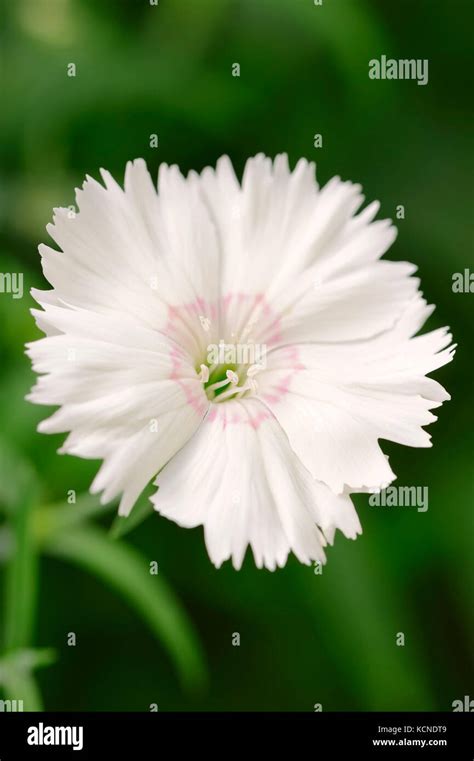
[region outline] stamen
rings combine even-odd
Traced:
[[[243,392],[247,390],[247,386],[246,384],[243,386],[233,386],[228,390],[217,397],[216,402],[219,403],[229,398],[234,395],[235,395],[239,392]]]
[[[248,378],[246,384],[242,387],[242,391],[240,391],[237,395],[237,399],[241,399],[245,392],[245,391],[249,391],[253,394],[256,394],[258,390],[258,385],[256,381],[252,378]]]
[[[206,388],[206,392],[212,392],[229,384],[229,379],[225,379],[211,385]]]
[[[226,397],[233,394],[238,387],[239,378],[237,374],[230,370],[226,370],[226,379],[222,380],[211,385],[206,388],[206,393],[208,394],[226,386],[230,383],[231,387],[228,391],[221,395],[218,399]]]
[[[198,375],[199,380],[203,383],[207,383],[209,379],[209,369],[206,365],[202,364],[200,366],[200,371]]]
[[[220,403],[231,398],[239,399],[249,394],[253,395],[257,393],[258,385],[255,376],[265,367],[258,363],[248,366],[242,364],[233,369],[226,369],[224,379],[222,375],[225,368],[223,367],[219,370],[219,365],[208,367],[204,365],[200,365],[200,371],[197,375],[205,387],[205,392],[209,400],[215,403]],[[212,383],[213,373],[217,370],[217,375],[221,379]]]
[[[235,395],[237,399],[240,399],[247,391],[251,391],[253,393],[257,393],[258,386],[255,380],[251,379],[247,379],[246,383],[241,386],[236,386],[234,385],[228,390],[217,397],[216,402],[219,403]]]
[[[253,377],[259,372],[263,369],[263,365],[259,364],[254,364],[249,367],[247,371],[247,377],[251,378]]]
[[[235,372],[231,370],[227,370],[226,375],[230,382],[234,385],[238,384],[239,380],[239,376]]]
[[[258,385],[257,381],[253,378],[249,378],[247,382],[247,384],[252,393],[256,394],[258,390]]]

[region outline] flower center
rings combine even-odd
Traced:
[[[195,372],[202,385],[208,399],[214,403],[220,403],[232,399],[246,397],[256,394],[258,389],[258,373],[266,367],[267,346],[270,350],[280,339],[280,318],[266,301],[263,294],[230,293],[210,303],[200,298],[178,306],[169,306],[167,323],[164,332],[191,357]]]
[[[257,375],[264,367],[264,354],[258,353],[258,348],[249,354],[243,355],[239,346],[234,344],[228,345],[221,343],[217,346],[213,345],[208,346],[207,363],[199,366],[196,370],[209,400],[215,403],[220,403],[233,398],[237,399],[254,395],[258,389]]]

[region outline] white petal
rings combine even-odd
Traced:
[[[219,233],[222,257],[221,289],[223,295],[232,292],[245,292],[253,294],[264,291],[268,286],[269,270],[277,273],[290,249],[296,257],[295,244],[316,202],[317,186],[314,179],[314,165],[300,159],[294,172],[290,173],[286,155],[278,156],[273,163],[261,154],[247,161],[241,187],[237,183],[230,161],[225,156],[218,162],[216,171],[206,167],[201,177],[201,188]]]
[[[170,310],[180,309],[179,319],[187,336],[188,348],[192,346],[199,329],[199,314],[210,310],[210,305],[217,297],[219,264],[216,232],[204,203],[196,179],[186,181],[176,167],[160,166],[159,197],[152,183],[144,162],[139,160],[127,164],[124,191],[107,172],[102,172],[106,188],[89,177],[75,199],[80,212],[71,216],[69,209],[55,209],[54,224],[48,226],[49,234],[63,250],[58,252],[46,245],[40,245],[44,274],[54,288],[55,302],[104,314],[119,313],[131,316],[147,327],[163,330],[169,328]],[[38,293],[41,303],[45,303],[45,297]]]
[[[322,481],[335,491],[384,488],[395,477],[379,445],[380,438],[415,447],[431,447],[430,435],[422,428],[437,419],[430,411],[450,397],[440,384],[424,375],[452,360],[454,350],[449,333],[444,328],[412,339],[411,332],[418,329],[421,310],[426,314],[426,305],[416,301],[408,307],[407,313],[394,328],[372,339],[360,342],[332,344],[304,344],[272,351],[267,356],[268,368],[259,375],[259,396],[278,419],[287,434],[293,449],[314,477]]]
[[[221,289],[223,294],[239,291],[255,294],[264,292],[270,302],[303,274],[324,280],[370,264],[380,257],[393,242],[396,232],[388,220],[371,222],[378,209],[378,203],[373,203],[358,215],[354,215],[363,200],[359,186],[335,177],[320,190],[314,176],[315,166],[302,158],[291,172],[286,154],[278,155],[274,162],[261,154],[247,161],[240,187],[228,157],[220,158],[215,171],[207,167],[200,177],[202,192],[217,227],[222,255]]]
[[[123,492],[120,514],[127,514],[141,491],[196,430],[208,407],[208,402],[196,372],[185,352],[159,332],[141,327],[125,316],[120,321],[109,315],[96,315],[85,310],[72,310],[50,305],[40,314],[54,330],[68,330],[63,334],[56,334],[30,344],[28,350],[35,370],[42,375],[28,398],[38,403],[63,405],[50,418],[40,423],[39,430],[48,433],[71,431],[60,451],[82,457],[105,460],[92,486],[94,491],[104,490],[103,501],[108,501]]]
[[[380,261],[323,283],[318,281],[312,282],[311,273],[307,273],[296,283],[271,304],[275,313],[283,315],[278,325],[278,334],[273,333],[272,345],[305,342],[338,342],[359,340],[374,336],[393,327],[417,292],[419,281],[411,276],[415,268],[408,263]]]
[[[257,566],[272,569],[284,565],[289,551],[293,551],[301,562],[309,563],[313,560],[324,562],[324,530],[331,540],[336,526],[353,538],[360,529],[357,517],[348,497],[338,497],[323,485],[314,481],[292,452],[285,435],[276,421],[258,401],[247,400],[215,405],[196,433],[159,475],[156,481],[159,489],[152,499],[158,511],[183,526],[190,527],[204,525],[206,544],[211,559],[218,566],[231,557],[236,568],[241,566],[247,545],[251,546]]]

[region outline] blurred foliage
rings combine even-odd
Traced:
[[[311,710],[317,702],[326,710],[450,709],[453,700],[472,693],[473,480],[472,475],[472,294],[452,294],[451,274],[472,266],[472,144],[471,53],[472,5],[468,2],[326,0],[318,7],[310,0],[164,0],[153,6],[146,0],[15,0],[2,8],[2,112],[0,120],[0,272],[24,272],[25,298],[0,295],[1,423],[0,476],[3,655],[0,665],[0,683],[9,697],[24,695],[29,707],[41,707],[38,683],[47,709],[144,710],[156,702],[161,710]],[[126,161],[143,155],[154,174],[161,160],[198,170],[228,152],[240,172],[247,157],[261,151],[271,155],[286,150],[294,163],[301,155],[317,161],[320,183],[337,174],[363,184],[368,200],[381,199],[383,216],[394,216],[398,203],[407,208],[389,257],[417,263],[426,297],[438,307],[428,327],[449,324],[460,347],[454,363],[435,374],[453,395],[432,428],[432,450],[411,450],[384,444],[402,484],[429,485],[429,510],[370,508],[364,495],[356,499],[365,533],[354,544],[338,536],[322,576],[290,559],[286,568],[274,574],[256,570],[249,555],[240,574],[227,565],[217,572],[207,558],[200,529],[186,531],[156,515],[122,524],[93,498],[81,496],[75,506],[67,504],[68,490],[86,493],[98,464],[55,454],[63,437],[38,435],[35,427],[48,411],[23,401],[34,379],[22,346],[39,335],[30,315],[29,287],[45,287],[36,250],[54,206],[74,204],[73,189],[104,166],[121,179]],[[382,54],[397,58],[428,58],[430,79],[425,88],[412,81],[370,81],[367,61]],[[209,667],[209,690],[182,690],[204,684],[203,646]],[[405,632],[406,647],[395,647],[396,632]],[[67,632],[77,633],[77,647],[67,647]],[[230,645],[233,631],[241,634],[241,648]],[[233,62],[240,62],[241,78],[230,76]],[[149,576],[148,563],[158,562],[159,576]],[[76,63],[77,77],[67,77],[67,64]],[[323,148],[313,147],[314,134],[323,134]],[[150,148],[150,134],[159,134],[159,148]]]

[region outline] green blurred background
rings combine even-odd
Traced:
[[[310,0],[160,0],[156,8],[146,0],[18,0],[3,5],[0,212],[2,219],[0,272],[24,272],[24,299],[1,293],[0,571],[2,578],[2,654],[0,680],[4,695],[52,710],[147,710],[154,703],[162,710],[311,710],[317,702],[326,710],[451,710],[452,701],[474,693],[472,634],[473,528],[472,427],[472,295],[452,293],[452,274],[472,265],[472,61],[470,51],[473,16],[470,2],[325,0],[320,8]],[[459,346],[455,361],[435,374],[453,395],[431,428],[434,448],[417,450],[383,444],[401,485],[429,486],[429,510],[370,507],[364,494],[356,500],[365,533],[354,543],[338,535],[321,576],[291,557],[284,571],[257,571],[249,554],[239,574],[227,564],[217,572],[208,560],[201,529],[185,530],[153,514],[118,540],[109,534],[114,515],[86,495],[67,505],[68,490],[84,495],[99,464],[55,454],[64,437],[36,434],[36,425],[49,411],[23,401],[34,379],[22,344],[40,336],[29,313],[31,286],[46,288],[37,252],[54,207],[74,204],[73,188],[105,166],[121,181],[126,160],[144,156],[154,176],[161,161],[199,170],[227,152],[240,173],[247,157],[261,151],[271,155],[285,150],[293,163],[301,156],[317,161],[320,183],[335,174],[362,183],[368,200],[381,199],[384,218],[403,203],[406,214],[389,257],[417,263],[426,299],[438,305],[428,327],[451,326]],[[367,61],[382,54],[396,58],[429,58],[429,84],[423,88],[413,81],[370,81]],[[406,647],[396,647],[396,633],[405,633]],[[150,134],[158,134],[158,149],[149,148]],[[316,132],[323,135],[323,148],[312,145]],[[240,79],[230,73],[234,62],[241,64]],[[151,561],[159,563],[157,577],[148,572]],[[71,61],[77,68],[76,78],[66,76]],[[241,647],[231,645],[234,632],[240,633]],[[68,646],[68,633],[76,633],[76,646]]]

